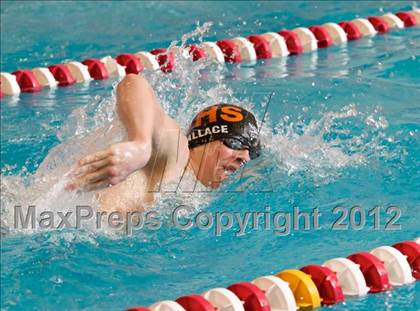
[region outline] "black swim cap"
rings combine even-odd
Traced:
[[[226,104],[223,103],[211,106],[204,109],[197,114],[193,120],[187,133],[190,149],[217,140],[225,141],[225,145],[229,146],[234,145],[238,145],[242,148],[238,148],[230,147],[233,149],[241,149],[245,148],[249,150],[250,159],[254,159],[260,155],[261,151],[261,147],[259,137],[259,133],[256,120],[252,113],[238,106],[231,104]],[[239,144],[232,144],[232,141],[235,141]]]

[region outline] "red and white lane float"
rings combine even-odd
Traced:
[[[314,35],[312,31],[310,29],[303,27],[299,27],[293,30],[293,32],[297,34],[298,39],[300,42],[304,52],[311,52],[317,50],[318,46],[317,40]]]
[[[73,76],[68,68],[68,67],[63,64],[56,64],[58,65],[53,65],[48,67],[48,68],[58,83],[59,86],[68,86],[72,85],[76,83],[76,80]]]
[[[344,22],[340,22],[339,25],[345,32],[349,41],[361,39],[362,35],[358,27],[354,22],[350,21],[342,21]]]
[[[40,92],[42,87],[31,70],[19,70],[12,73],[16,78],[16,81],[19,86],[21,91],[24,92]]]
[[[252,281],[252,283],[262,290],[267,298],[271,309],[271,311],[294,311],[298,309],[294,297],[293,293],[288,283],[279,278],[271,275],[258,278]]]
[[[353,20],[352,23],[356,25],[363,37],[364,36],[375,36],[377,32],[374,27],[368,19],[361,18],[357,18]]]
[[[242,303],[238,297],[234,293],[227,289],[223,288],[214,288],[203,293],[202,296],[208,301],[209,301],[214,308],[219,311],[245,311],[244,307]]]
[[[235,44],[236,44],[239,50],[241,61],[249,62],[251,63],[255,61],[256,61],[257,57],[255,49],[253,43],[250,42],[247,38],[241,37],[237,37],[230,40]]]
[[[415,9],[407,12],[387,13],[382,16],[371,16],[367,18],[357,18],[351,21],[344,21],[337,23],[329,23],[307,27],[299,27],[293,30],[283,30],[279,32],[269,32],[262,34],[255,34],[244,37],[228,38],[214,42],[205,42],[199,45],[190,45],[185,47],[186,53],[194,61],[204,58],[209,58],[220,64],[227,63],[254,62],[258,59],[264,59],[282,57],[292,54],[298,54],[345,43],[349,40],[356,40],[368,36],[385,33],[394,28],[411,27],[420,24],[420,9]],[[17,81],[15,75],[1,72],[1,95],[16,95],[22,92],[36,92],[43,88],[52,88],[56,86],[67,86],[92,80],[103,80],[113,76],[122,77],[128,73],[138,74],[145,70],[160,70],[165,73],[170,73],[175,65],[174,51],[165,49],[155,49],[149,52],[141,51],[134,54],[127,53],[121,54],[116,57],[107,56],[98,60],[91,58],[81,62],[74,61],[63,64],[52,65],[47,68],[36,68],[30,71],[26,70],[18,70],[14,72],[19,74]]]
[[[314,35],[317,41],[317,44],[318,48],[324,48],[328,47],[333,44],[333,40],[326,28],[327,27],[316,25],[318,26],[313,26],[309,27],[309,29]]]
[[[296,32],[294,32],[290,30],[283,30],[278,33],[278,34],[282,36],[284,39],[286,43],[286,45],[290,54],[300,54],[304,52],[303,46],[302,45]]]
[[[166,301],[161,301],[154,304],[149,307],[150,310],[153,311],[185,311],[185,309],[178,303],[174,301],[170,301],[168,300]],[[136,311],[138,310],[134,310],[132,311]]]
[[[154,55],[155,55],[156,59],[159,64],[160,68],[162,72],[167,73],[172,71],[175,65],[175,57],[173,52],[163,48],[161,49],[155,49],[149,52]]]
[[[418,8],[414,8],[416,9],[413,9],[410,13],[414,16],[416,20],[416,24],[419,25],[420,23],[420,9]]]
[[[402,253],[395,248],[388,246],[381,246],[371,251],[372,256],[373,255],[382,261],[384,265],[390,281],[391,285],[396,286],[400,286],[412,283],[416,280],[413,278],[410,266],[405,257]]]
[[[153,70],[154,71],[159,69],[161,67],[160,66],[157,60],[153,54],[149,52],[141,51],[138,52],[134,55],[139,58],[142,64],[144,65],[145,69]]]
[[[347,296],[364,296],[369,292],[369,288],[367,287],[365,279],[357,264],[346,258],[335,258],[327,261],[322,265],[328,268],[335,272],[337,277],[339,281],[344,295]]]
[[[240,300],[243,304],[245,311],[270,311],[270,305],[268,300],[263,291],[255,285],[251,283],[247,282],[239,282],[229,286],[228,289],[236,295]]]
[[[79,62],[73,61],[65,64],[75,79],[77,83],[80,83],[92,80],[92,79],[87,66]]]
[[[410,27],[414,26],[419,23],[418,22],[416,16],[416,14],[412,12],[399,12],[395,14],[403,21],[405,27]]]
[[[201,50],[202,49],[203,49],[208,57],[218,63],[222,63],[221,64],[225,63],[225,57],[223,52],[219,46],[216,43],[212,42],[205,42],[200,45]]]
[[[115,59],[110,56],[106,56],[99,60],[105,65],[105,67],[107,71],[110,76],[117,76],[122,77],[126,75],[125,67],[121,66]]]
[[[44,67],[37,67],[32,70],[33,73],[41,86],[45,88],[54,88],[58,86],[58,82],[57,82],[49,69]]]
[[[82,64],[86,65],[89,73],[91,77],[95,80],[102,80],[107,79],[109,78],[109,74],[104,63],[99,60],[90,58],[83,61]]]
[[[369,18],[368,16],[368,20],[373,26],[376,31],[381,34],[388,32],[390,28],[388,24],[383,17],[379,16],[370,16]]]
[[[400,242],[393,245],[391,246],[393,247],[400,251],[403,255],[405,255],[410,266],[411,267],[412,275],[416,280],[420,279],[420,245],[414,241],[403,241],[405,242]]]
[[[193,61],[197,61],[203,58],[206,58],[207,56],[205,50],[200,47],[196,45],[187,45],[186,48],[187,51]]]
[[[396,28],[400,29],[404,28],[404,22],[397,16],[391,13],[387,13],[382,16],[383,18],[390,28]]]
[[[366,283],[369,288],[369,292],[376,293],[386,291],[392,288],[384,265],[381,260],[369,253],[365,252],[359,252],[346,257],[360,266],[359,267],[366,281]]]
[[[121,54],[116,57],[115,59],[118,64],[126,68],[125,69],[126,74],[138,74],[143,71],[144,67],[139,58],[132,54],[126,53],[125,54]]]
[[[176,299],[176,302],[183,307],[185,311],[216,311],[216,309],[212,306],[210,302],[200,295],[193,294],[191,295],[183,296]]]
[[[264,36],[260,35],[252,35],[247,38],[253,45],[253,48],[255,51],[257,59],[268,59],[273,57],[270,46],[270,42]]]
[[[268,41],[270,50],[271,51],[271,55],[273,58],[282,57],[288,56],[290,53],[287,47],[287,45],[284,36],[283,38],[280,34],[273,32],[268,32],[261,35],[261,36]]]
[[[134,307],[125,311],[246,311],[294,311],[300,308],[311,309],[317,308],[323,305],[333,305],[344,301],[346,297],[366,295],[368,292],[375,293],[392,290],[392,286],[401,286],[412,283],[419,278],[420,265],[420,237],[413,241],[405,241],[397,243],[392,246],[381,246],[374,249],[369,253],[365,252],[354,253],[346,258],[337,258],[331,259],[320,265],[313,264],[303,267],[299,270],[289,269],[280,272],[276,275],[265,276],[257,278],[250,283],[246,282],[235,283],[227,288],[216,288],[208,290],[201,295],[187,295],[172,301],[167,300],[156,303],[147,308],[143,307]]]
[[[224,39],[216,42],[217,46],[219,47],[222,52],[224,56],[224,61],[228,63],[238,63],[242,61],[241,54],[239,47],[233,40],[228,39]]]
[[[341,285],[336,275],[332,270],[327,267],[319,265],[308,265],[300,269],[303,272],[307,274],[311,277],[317,288],[320,296],[322,300],[322,305],[330,305],[338,303],[344,300],[344,295],[342,290]]]

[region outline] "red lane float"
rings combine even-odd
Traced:
[[[37,92],[41,91],[42,88],[40,84],[31,70],[19,70],[12,73],[12,74],[16,76],[16,80],[22,92]]]
[[[270,48],[270,44],[263,35],[252,35],[247,37],[248,40],[253,44],[257,57],[257,59],[265,59],[272,58],[272,53]]]
[[[395,14],[397,16],[404,22],[404,26],[407,27],[411,27],[416,25],[417,23],[416,19],[414,15],[408,12],[399,12]]]
[[[120,66],[125,66],[125,70],[126,74],[137,74],[144,70],[144,68],[142,64],[139,59],[135,55],[131,54],[119,54],[115,59]]]
[[[237,63],[241,62],[241,56],[239,48],[232,40],[224,39],[216,42],[217,46],[220,48],[224,55],[225,62],[232,63]]]
[[[320,48],[325,48],[330,46],[331,44],[332,46],[333,41],[331,37],[325,28],[325,27],[317,25],[318,26],[313,26],[309,27],[309,29],[314,35],[317,40],[318,46]]]
[[[372,16],[368,17],[369,22],[372,24],[376,31],[377,31],[380,33],[384,33],[388,32],[390,27],[383,17],[379,16]]]
[[[180,297],[175,301],[179,304],[187,311],[216,311],[216,309],[203,297],[202,296],[193,294],[194,295],[189,295]]]
[[[150,311],[150,309],[145,307],[134,307],[132,308],[124,310],[126,311]]]
[[[392,288],[384,265],[377,257],[369,253],[365,252],[358,252],[360,253],[355,253],[347,257],[349,259],[359,265],[360,269],[364,276],[367,285],[370,289],[370,293],[376,293],[386,291]]]
[[[417,280],[420,279],[420,245],[413,241],[403,241],[405,242],[400,242],[393,245],[391,246],[393,247],[400,251],[403,255],[407,256],[407,260],[411,268],[413,277]]]
[[[186,48],[191,56],[193,61],[196,61],[207,56],[205,50],[196,45],[187,45]]]
[[[335,273],[327,267],[319,265],[308,265],[300,269],[303,272],[310,275],[315,284],[322,299],[322,304],[328,305],[335,304],[339,302],[344,301],[344,295],[340,284]]]
[[[96,80],[102,80],[107,79],[109,78],[109,74],[106,68],[104,63],[97,59],[90,58],[83,61],[82,60],[82,64],[86,65],[88,68],[89,73],[92,78]]]
[[[48,68],[53,75],[55,80],[57,81],[59,86],[68,86],[72,85],[76,83],[76,80],[71,73],[67,66],[66,66],[62,64],[56,64],[58,65],[53,65],[48,67]]]
[[[168,73],[172,71],[175,65],[175,61],[174,54],[172,51],[167,51],[167,49],[161,48],[157,49],[153,49],[153,50],[149,52],[155,56],[160,66],[160,68],[164,73]]]
[[[283,30],[277,33],[284,37],[287,47],[291,55],[292,54],[299,54],[303,53],[304,50],[302,45],[296,33],[290,30]]]
[[[226,288],[233,292],[240,300],[244,302],[244,307],[245,311],[270,311],[270,307],[269,302],[263,291],[253,284],[248,282],[241,282],[233,284]]]
[[[343,21],[345,22],[340,22],[338,23],[340,27],[342,27],[345,32],[346,32],[348,41],[349,40],[356,40],[361,38],[362,36],[362,35],[357,26],[353,22],[349,21]]]

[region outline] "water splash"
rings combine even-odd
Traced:
[[[347,167],[355,167],[368,164],[373,158],[389,159],[396,155],[401,155],[401,150],[397,148],[390,148],[390,144],[397,145],[392,137],[387,135],[385,131],[388,127],[388,121],[381,115],[378,109],[373,112],[359,112],[355,104],[349,104],[337,112],[331,111],[321,112],[319,119],[310,115],[307,109],[303,109],[308,115],[298,116],[297,120],[285,115],[278,123],[275,129],[275,133],[269,139],[269,150],[273,153],[279,168],[289,175],[303,173],[317,181],[323,183],[332,181],[339,176],[343,169]]]
[[[388,125],[386,119],[376,111],[365,115],[357,110],[356,105],[351,104],[338,111],[323,111],[319,117],[312,117],[307,109],[296,121],[287,115],[277,122],[276,128],[264,128],[261,134],[269,153],[273,154],[277,170],[284,170],[290,175],[302,173],[324,182],[338,176],[341,170],[346,167],[366,164],[373,155],[389,156],[387,145],[390,139],[384,132]],[[48,210],[66,212],[74,211],[76,203],[97,207],[95,193],[68,192],[63,189],[67,179],[67,173],[78,159],[93,152],[101,150],[112,144],[126,139],[126,132],[117,115],[115,107],[115,86],[110,98],[96,98],[86,105],[74,110],[61,128],[57,131],[57,136],[61,143],[51,149],[34,174],[27,174],[23,166],[20,176],[7,176],[7,168],[2,172],[1,189],[1,204],[2,219],[9,227],[13,220],[12,210],[14,205],[26,206],[34,204],[38,207],[37,214]],[[206,23],[192,31],[182,36],[181,40],[172,42],[169,49],[175,53],[176,65],[173,71],[169,74],[145,72],[144,75],[152,85],[165,111],[180,123],[182,128],[187,128],[195,113],[204,107],[219,102],[239,103],[246,108],[252,110],[262,118],[262,112],[255,110],[251,100],[247,99],[241,100],[235,97],[233,89],[227,86],[226,76],[228,76],[230,68],[213,63],[206,58],[193,63],[190,57],[184,48],[188,41],[197,40],[201,42],[203,37],[210,29],[212,23]],[[204,191],[190,192],[186,191],[176,192],[158,193],[156,207],[164,216],[177,205],[183,204],[192,207],[192,211],[206,207],[213,198]],[[186,176],[184,187],[190,189],[197,185],[194,176]],[[90,222],[85,229],[94,230],[95,224]],[[273,165],[267,161],[266,166]],[[100,232],[107,233],[106,228]],[[25,232],[38,232],[34,230]]]

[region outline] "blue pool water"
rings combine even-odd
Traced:
[[[301,211],[321,210],[320,228],[291,230],[280,235],[278,230],[256,230],[249,227],[238,237],[238,224],[216,236],[213,230],[181,230],[173,226],[165,215],[161,216],[162,226],[159,230],[138,230],[129,237],[104,229],[98,232],[89,226],[79,229],[24,231],[11,229],[1,240],[1,310],[117,310],[202,291],[312,263],[321,264],[327,260],[419,237],[420,185],[419,90],[420,28],[409,28],[295,57],[265,61],[252,65],[230,65],[220,68],[203,63],[193,65],[187,61],[181,62],[172,74],[146,74],[166,110],[185,128],[198,108],[222,100],[233,101],[244,100],[262,120],[268,95],[272,94],[262,132],[266,147],[262,157],[248,165],[241,179],[238,173],[216,193],[170,193],[160,199],[157,208],[164,214],[182,204],[214,214],[219,211],[239,212],[274,211],[292,212],[295,206]],[[317,24],[410,9],[414,2],[150,2],[13,2],[1,3],[1,72],[59,62],[165,47],[208,22],[213,23],[205,34],[193,36],[189,41],[210,40]],[[68,211],[78,204],[90,203],[89,196],[71,196],[53,185],[59,181],[64,168],[90,150],[103,148],[109,141],[106,131],[115,120],[113,92],[117,79],[13,97],[3,97],[1,101],[1,220],[10,225],[14,205],[38,204],[58,211]],[[335,310],[420,310],[420,287],[418,282],[388,292],[349,299],[328,309]],[[348,208],[357,205],[367,212],[378,205],[380,213],[379,229],[374,227],[373,217],[367,216],[364,227],[337,231],[330,228],[339,215],[332,211],[337,204]],[[388,206],[397,206],[401,212],[396,228],[385,230],[385,224],[393,215],[386,213]]]

